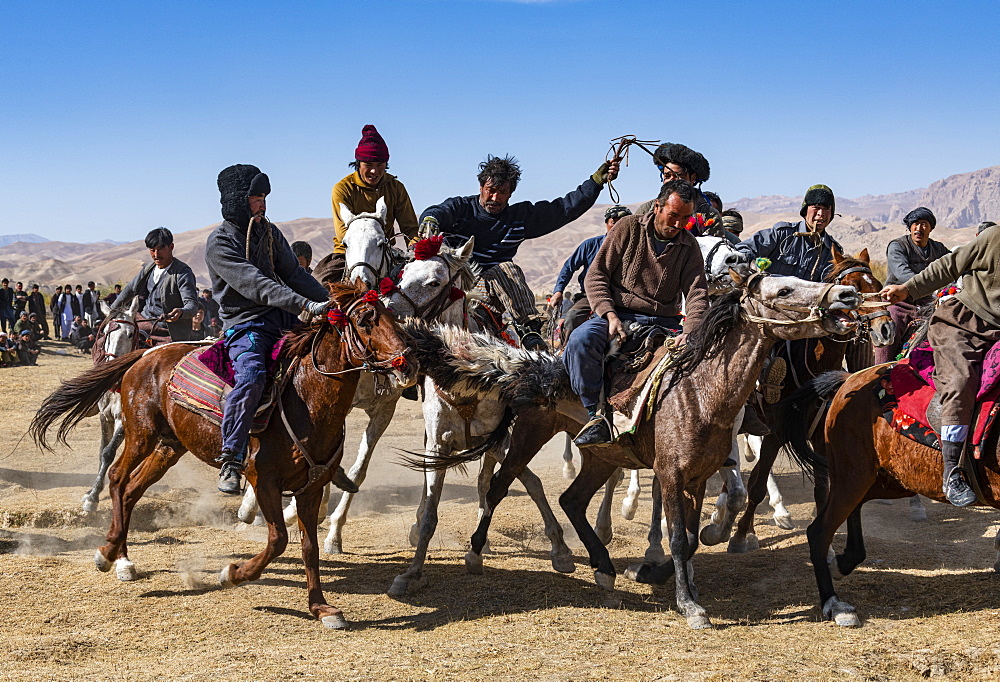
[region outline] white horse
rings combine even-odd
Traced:
[[[106,475],[124,438],[120,394],[116,392],[110,392],[103,395],[98,404],[98,411],[101,429],[101,440],[99,456],[99,469],[94,485],[83,495],[82,502],[83,512],[90,513],[96,511],[100,494],[104,488]],[[135,321],[140,300],[136,296],[127,309],[114,312],[104,301],[100,301],[101,310],[108,321],[104,323],[106,332],[103,344],[103,360],[112,360],[128,353],[139,347],[140,337]]]

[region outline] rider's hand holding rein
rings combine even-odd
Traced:
[[[626,331],[620,319],[616,313],[612,311],[607,313],[606,317],[609,326],[608,328],[609,340],[613,340],[617,337],[620,342],[624,342],[626,338]]]
[[[892,304],[905,300],[909,297],[909,292],[906,286],[899,284],[895,285],[888,285],[883,288],[880,293],[882,298]]]

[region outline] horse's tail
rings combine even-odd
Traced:
[[[57,441],[65,444],[68,433],[85,417],[93,411],[104,394],[119,387],[123,376],[143,355],[144,350],[139,350],[108,362],[103,362],[73,379],[65,381],[43,401],[29,428],[29,433],[38,446],[51,451],[47,438],[47,433],[50,428],[59,418],[63,417],[57,433]]]
[[[411,452],[401,458],[401,463],[408,468],[418,471],[436,470],[440,471],[463,466],[470,463],[481,459],[484,454],[501,446],[509,435],[515,419],[514,413],[507,407],[499,424],[480,445],[463,451],[445,454],[427,454],[420,456]]]
[[[825,457],[815,451],[810,442],[811,430],[814,424],[821,428],[824,421],[828,403],[851,374],[841,371],[832,371],[825,373],[806,383],[776,406],[776,437],[798,464],[811,476],[825,476],[827,461]],[[814,409],[819,409],[819,413],[814,415],[809,413]]]
[[[561,359],[549,353],[529,351],[513,347],[501,339],[448,326],[430,327],[420,320],[408,320],[403,327],[410,337],[413,354],[422,369],[440,388],[460,397],[494,396],[516,413],[521,408],[529,406],[553,407],[558,400],[572,396],[568,375]]]

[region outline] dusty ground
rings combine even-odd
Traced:
[[[326,630],[308,614],[297,540],[257,583],[224,592],[217,587],[216,572],[229,561],[259,552],[264,531],[235,522],[236,502],[214,493],[215,471],[187,457],[139,505],[129,544],[142,578],[129,584],[95,570],[91,559],[108,525],[106,494],[99,512],[87,518],[77,508],[96,468],[97,420],[87,420],[73,433],[72,449],[46,455],[20,439],[38,403],[58,382],[87,368],[87,359],[47,352],[37,367],[0,370],[0,395],[4,396],[0,440],[0,679],[425,679],[660,679],[915,678],[927,675],[973,680],[1000,677],[1000,580],[991,570],[997,514],[928,504],[929,522],[911,523],[904,503],[867,505],[865,513],[869,560],[840,586],[842,597],[858,605],[866,623],[861,630],[844,630],[820,621],[803,530],[812,512],[802,475],[787,469],[778,479],[799,528],[781,531],[765,516],[758,516],[762,550],[746,556],[728,555],[723,547],[701,549],[695,560],[697,583],[716,630],[693,632],[673,610],[673,590],[620,582],[613,598],[595,587],[582,547],[564,521],[579,563],[575,575],[552,572],[539,516],[520,488],[498,509],[485,576],[466,575],[461,556],[476,519],[474,479],[452,473],[422,589],[402,601],[387,597],[385,591],[413,555],[406,539],[419,493],[419,477],[392,463],[397,449],[418,446],[421,424],[416,403],[402,403],[345,533],[346,555],[321,557],[327,597],[342,608],[354,627],[345,633]],[[616,511],[612,554],[620,571],[645,550],[648,484],[635,521],[623,521]],[[535,463],[553,505],[562,489],[560,443],[552,442]],[[348,424],[355,444],[362,420],[354,415]]]

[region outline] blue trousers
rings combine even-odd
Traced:
[[[235,455],[242,460],[246,459],[248,438],[254,415],[263,393],[267,377],[266,366],[275,343],[281,338],[283,332],[280,325],[266,318],[259,318],[237,325],[225,332],[225,346],[234,369],[235,385],[224,401],[222,428],[222,452]]]
[[[608,321],[601,317],[592,317],[575,329],[569,337],[563,355],[563,361],[569,375],[571,387],[580,398],[583,405],[589,410],[596,409],[599,403],[604,381],[604,358],[610,345]],[[678,328],[680,324],[680,316],[661,317],[645,315],[628,311],[616,311],[623,323],[636,322],[643,325],[655,324],[666,328]]]

